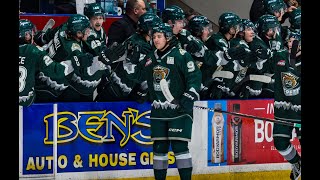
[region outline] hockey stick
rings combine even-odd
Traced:
[[[232,79],[234,76],[234,74],[232,72],[228,71],[224,71],[220,70],[222,71],[215,71],[212,75],[212,79],[217,78],[215,77],[219,77],[228,79]]]
[[[194,106],[194,108],[199,109],[206,110],[214,112],[220,112],[235,115],[241,116],[245,117],[258,119],[272,122],[294,127],[301,128],[301,124],[297,123],[295,123],[274,119],[259,117],[251,115],[243,114],[234,112],[230,112],[221,110],[219,110],[212,108],[205,107],[199,106]],[[161,90],[167,101],[168,101],[171,103],[178,105],[177,102],[174,101],[174,98],[171,93],[169,89],[167,81],[164,79],[163,78],[160,82],[160,86]]]
[[[169,103],[173,102],[174,98],[171,93],[168,86],[168,82],[164,79],[161,79],[160,82],[160,86],[161,90],[167,101],[171,102]]]
[[[52,19],[49,19],[42,30],[44,32],[45,32],[49,29],[53,27],[55,25],[55,21],[51,18]]]
[[[239,113],[226,111],[218,109],[211,108],[199,106],[194,106],[195,109],[199,109],[206,110],[213,112],[219,112],[228,114],[241,116],[244,117],[256,119],[263,120],[276,123],[293,127],[297,128],[301,128],[301,124],[299,123],[294,123],[280,120],[268,118],[265,118],[251,115]]]
[[[243,79],[237,84],[236,84],[232,90],[232,92],[237,92],[242,85],[244,83],[248,81],[255,81],[265,83],[273,83],[273,81],[271,77],[266,75],[261,75],[251,74],[247,76]]]
[[[264,83],[272,83],[272,78],[268,76],[264,75],[260,75],[250,74],[249,76],[249,80],[254,81],[256,81]]]

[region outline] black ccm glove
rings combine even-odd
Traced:
[[[143,44],[135,44],[130,54],[128,55],[127,56],[127,61],[128,61],[134,64],[138,64],[140,61],[140,54],[145,54],[145,55],[149,54],[152,50],[152,49],[151,45],[150,45],[146,43],[141,43]]]
[[[37,45],[42,47],[43,45],[47,43],[43,38],[43,37],[45,33],[46,32],[41,31],[38,31],[35,35],[33,39],[34,39],[34,41]]]
[[[191,91],[186,91],[188,92],[184,92],[179,100],[174,99],[172,102],[172,103],[177,104],[181,107],[188,113],[193,113],[193,109],[194,103],[195,101],[199,100],[198,95],[195,93]]]
[[[193,41],[189,41],[187,46],[186,47],[186,51],[192,54],[193,54],[200,51],[202,49],[201,44],[196,41],[197,40],[191,40]]]
[[[125,46],[122,44],[117,44],[116,42],[109,48],[105,47],[101,52],[98,58],[98,60],[104,63],[104,64],[109,65],[113,63],[111,62],[118,60],[125,52]]]
[[[259,46],[261,47],[258,47],[255,51],[255,53],[257,57],[264,60],[265,59],[267,59],[271,57],[272,55],[272,51],[270,49],[266,48]]]
[[[231,48],[230,48],[224,51],[224,55],[225,59],[230,61],[231,60],[242,60],[246,57],[247,53],[244,47],[233,47]]]

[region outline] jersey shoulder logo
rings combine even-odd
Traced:
[[[282,60],[278,61],[277,65],[280,66],[285,66],[285,60]]]
[[[180,48],[179,51],[181,55],[183,55],[187,52],[185,50]]]
[[[174,57],[172,57],[168,56],[167,59],[167,64],[174,64]]]
[[[71,47],[72,52],[73,51],[77,50],[81,51],[81,48],[79,44],[75,43],[73,43]]]

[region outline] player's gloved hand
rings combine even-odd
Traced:
[[[200,99],[199,98],[199,97],[195,92],[190,91],[184,92],[179,100],[173,100],[176,105],[178,103],[180,106],[181,107],[188,113],[192,113],[193,111],[194,102]]]
[[[144,44],[135,44],[134,46],[131,54],[128,54],[126,60],[134,64],[138,64],[141,60],[140,59],[140,55],[143,54],[145,55],[150,53],[152,51],[152,47],[148,44],[146,43],[142,43]]]
[[[72,62],[72,65],[75,67],[80,67],[85,68],[91,66],[93,59],[93,55],[89,53],[83,53],[83,54],[76,56],[78,57],[72,57],[74,58]]]
[[[230,48],[224,51],[224,55],[227,60],[242,60],[246,57],[247,53],[244,47],[233,47],[231,48]]]
[[[263,59],[267,59],[271,57],[272,56],[272,52],[271,50],[267,48],[260,47],[256,49],[255,52],[256,56],[259,58],[265,60]]]
[[[104,48],[101,52],[98,59],[100,61],[107,65],[113,64],[112,63],[112,62],[117,60],[124,54],[125,50],[125,49],[124,45],[115,43],[109,48]]]
[[[149,96],[148,95],[148,88],[146,83],[146,88],[145,86],[144,88],[142,84],[137,84],[137,86],[136,84],[130,93],[130,96],[131,98],[139,103],[143,103],[147,101]]]
[[[34,41],[37,45],[42,47],[45,43],[46,44],[48,43],[43,39],[43,35],[46,33],[42,31],[38,31],[35,35],[33,39],[34,39]]]
[[[257,61],[257,56],[255,52],[251,51],[252,52],[248,52],[247,56],[242,60],[239,61],[241,66],[245,67],[246,66],[247,66],[252,63],[256,63]]]
[[[200,51],[202,48],[201,44],[199,43],[195,40],[190,40],[192,41],[189,41],[187,46],[186,47],[186,51],[192,54],[193,54]]]

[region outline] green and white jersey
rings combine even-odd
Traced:
[[[40,77],[42,83],[39,84],[39,89],[44,88],[56,96],[59,96],[67,87],[69,85],[78,92],[83,95],[92,95],[97,86],[100,82],[103,74],[106,67],[103,63],[99,61],[97,56],[93,58],[93,56],[85,52],[84,51],[82,41],[79,42],[74,39],[67,36],[65,32],[65,26],[61,26],[61,28],[55,33],[54,37],[48,44],[48,55],[55,61],[60,62],[66,60],[71,60],[74,71],[72,74],[68,75],[68,80],[62,81],[51,82],[45,77]]]
[[[102,27],[100,31],[98,31],[91,27],[90,32],[86,41],[84,41],[84,49],[88,52],[94,55],[94,56],[98,56],[101,52],[103,49],[103,48],[107,46],[107,37],[103,28]]]
[[[185,115],[190,117],[190,115],[181,108],[178,108],[177,105],[171,103],[167,101],[161,90],[160,85],[160,80],[164,79],[168,82],[170,91],[175,99],[180,99],[183,93],[188,91],[192,91],[198,93],[200,89],[201,83],[201,72],[190,54],[184,50],[175,46],[168,48],[163,55],[159,56],[156,50],[146,60],[145,65],[139,64],[135,65],[130,63],[124,63],[124,67],[127,72],[129,77],[135,79],[146,79],[148,84],[148,88],[152,105],[151,115],[151,119],[168,120],[172,120]]]
[[[33,103],[35,96],[34,88],[35,84],[35,80],[36,74],[40,72],[47,77],[53,79],[64,79],[66,75],[67,75],[73,71],[70,61],[66,62],[59,63],[55,62],[48,56],[46,51],[41,48],[31,44],[25,44],[19,46],[19,105],[24,106],[29,106]]]
[[[274,95],[274,113],[275,119],[294,122],[301,123],[301,79],[299,73],[293,68],[289,64],[289,54],[287,50],[280,51],[274,52],[273,59],[274,77],[275,81],[274,88],[275,88]]]
[[[193,41],[198,44],[200,48],[199,48],[197,52],[190,54],[196,57],[202,57],[204,56],[206,47],[204,45],[201,40],[198,39],[191,34],[188,30],[184,29],[183,28],[179,34],[177,34],[178,41],[180,42],[181,48],[185,49],[186,50],[187,45],[192,41]]]

